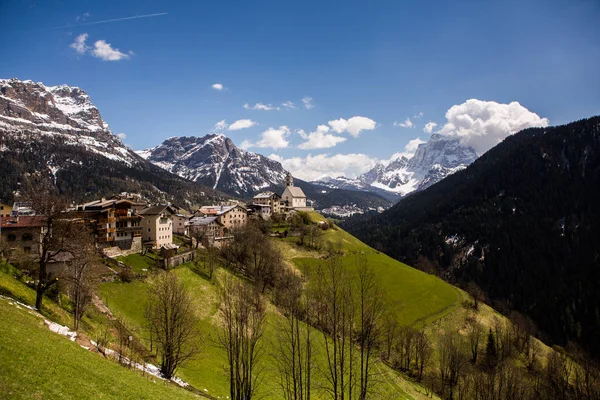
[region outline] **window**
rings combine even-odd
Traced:
[[[28,247],[23,247],[23,251],[26,253],[30,253],[31,251],[31,247],[30,247],[26,246]]]
[[[24,233],[22,236],[22,241],[29,241],[33,240],[33,237],[31,233]]]
[[[152,230],[149,228],[147,228],[148,232],[150,232]]]
[[[10,234],[7,236],[7,240],[10,241],[16,241],[16,235],[12,234]]]

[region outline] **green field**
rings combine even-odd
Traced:
[[[325,231],[325,240],[340,245],[344,252],[343,261],[350,268],[354,262],[354,252],[364,253],[379,278],[388,303],[402,324],[427,324],[448,314],[460,306],[459,291],[435,277],[418,271],[375,251],[339,228]],[[228,271],[218,269],[212,282],[196,270],[193,264],[189,263],[172,270],[183,282],[192,295],[200,320],[198,328],[202,335],[202,351],[200,356],[190,361],[177,372],[178,376],[199,390],[212,396],[225,398],[229,393],[225,351],[219,347],[217,335],[219,324],[217,290],[218,283]],[[107,307],[117,316],[121,317],[129,329],[139,341],[149,347],[149,342],[144,315],[147,293],[147,286],[144,279],[126,283],[117,281],[104,283],[98,287],[97,293]],[[269,305],[265,336],[262,344],[261,383],[258,395],[262,398],[273,399],[283,398],[278,383],[278,375],[273,358],[273,349],[277,346],[278,328],[282,323],[282,317],[274,306]],[[377,364],[376,398],[389,399],[414,399],[425,398],[423,388],[382,364]],[[295,244],[295,237],[283,239],[273,239],[282,251],[288,263],[306,271],[314,268],[321,263],[324,253],[308,250]],[[34,294],[32,290],[8,274],[0,273],[0,290],[27,303],[33,302]],[[117,259],[142,275],[153,267],[153,260],[147,256],[133,255]],[[70,325],[70,314],[47,298],[44,312],[53,319],[65,325]],[[314,330],[316,364],[325,365],[323,334]],[[146,378],[90,353],[85,353],[114,368],[121,369],[144,382]],[[78,346],[55,334],[39,327],[42,332],[77,350]],[[92,332],[96,329],[94,311],[84,319],[85,326]],[[90,390],[101,392],[108,398],[115,396],[111,390],[99,386]],[[317,387],[325,382],[319,382],[321,374],[314,372],[313,381]],[[179,390],[188,395],[187,391],[165,385],[164,390]],[[321,219],[320,215],[313,213],[309,217],[315,222]],[[317,399],[325,396],[318,389],[313,393]],[[24,349],[6,356],[14,358]],[[32,359],[37,359],[45,355],[31,355]],[[17,379],[4,374],[8,381]],[[155,397],[149,391],[147,398]],[[19,375],[18,370],[10,372]]]
[[[199,397],[183,389],[155,378],[146,377],[135,371],[130,370],[89,351],[82,348],[74,342],[47,329],[42,318],[4,298],[0,298],[0,359],[2,363],[0,370],[0,398],[23,399],[133,399],[197,398]]]
[[[355,265],[355,257],[353,253],[361,253],[365,255],[368,262],[378,279],[385,296],[389,309],[393,310],[400,324],[406,326],[411,325],[420,328],[446,315],[459,308],[463,297],[458,289],[437,277],[408,266],[382,253],[376,251],[359,240],[338,227],[324,231],[324,241],[340,246],[345,253],[341,261],[349,268]],[[284,253],[288,255],[288,259],[301,270],[309,273],[321,264],[325,262],[318,252],[298,254],[294,244],[287,242],[284,246]],[[326,220],[318,213],[311,213],[310,217],[314,222]]]

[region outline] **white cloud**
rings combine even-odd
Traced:
[[[279,110],[279,107],[272,106],[271,104],[256,103],[255,105],[251,106],[247,103],[246,102],[243,106],[245,109],[256,110],[268,111],[273,110]]]
[[[224,88],[223,84],[219,83],[216,83],[211,86],[214,89],[218,91],[222,91]]]
[[[405,147],[405,151],[403,152],[396,153],[391,156],[389,161],[393,161],[401,157],[405,157],[405,158],[409,159],[413,157],[415,152],[420,144],[427,143],[419,138],[415,138],[415,139],[410,140]]]
[[[253,145],[250,141],[246,139],[241,143],[239,147],[245,150],[250,149],[248,148],[253,147]]]
[[[372,119],[360,116],[354,116],[347,120],[341,118],[337,120],[333,120],[328,122],[334,132],[338,133],[342,133],[346,131],[357,138],[362,130],[374,130],[376,126],[376,122]]]
[[[283,103],[282,102],[281,106],[287,109],[296,109],[296,108],[295,104],[291,101],[287,101]]]
[[[393,125],[399,127],[406,128],[410,128],[414,127],[414,125],[410,118],[405,118],[407,119],[403,122],[394,122]]]
[[[378,161],[364,154],[336,154],[331,156],[327,154],[320,154],[315,156],[309,155],[305,157],[296,157],[285,159],[276,154],[272,154],[268,157],[279,162],[280,162],[286,170],[290,171],[294,176],[307,181],[315,180],[327,176],[336,177],[341,175],[353,178],[373,168]]]
[[[234,122],[230,125],[229,124],[228,130],[231,131],[239,130],[249,128],[258,124],[254,121],[250,119],[242,119]]]
[[[286,138],[291,132],[287,126],[281,126],[278,128],[269,128],[265,131],[261,133],[260,140],[254,144],[246,140],[241,144],[245,146],[241,148],[257,147],[264,148],[280,149],[285,148],[289,146],[289,142]]]
[[[303,130],[298,132],[300,136],[308,140],[297,147],[303,149],[318,149],[334,147],[339,143],[343,142],[347,140],[345,137],[338,136],[328,133],[330,129],[327,125],[319,125],[316,130],[307,135]]]
[[[128,59],[134,53],[130,52],[128,54],[122,53],[117,48],[113,49],[111,45],[104,40],[99,40],[94,43],[94,48],[91,52],[93,56],[101,59],[105,61],[117,61],[123,59]]]
[[[214,127],[215,129],[220,131],[226,129],[228,125],[225,120],[220,120],[222,121],[217,122]]]
[[[424,126],[423,131],[424,132],[430,134],[431,134],[433,130],[438,124],[432,121],[430,121]]]
[[[86,45],[86,41],[88,37],[88,33],[82,33],[76,37],[75,41],[68,46],[72,48],[79,54],[83,54],[90,48]]]
[[[312,109],[314,106],[313,102],[313,98],[308,96],[306,96],[302,98],[302,101],[306,109]]]
[[[119,139],[124,140],[125,140],[125,139],[127,135],[124,133],[119,133],[116,135]]]
[[[461,137],[463,144],[474,148],[477,153],[482,154],[509,136],[521,130],[531,127],[545,127],[549,125],[549,120],[541,117],[522,106],[517,102],[512,102],[508,104],[503,104],[492,101],[483,101],[475,99],[471,99],[459,105],[452,106],[446,113],[447,122],[439,132],[446,135],[453,135]]]
[[[419,112],[419,113],[414,115],[413,117],[414,119],[418,119],[422,118],[424,114],[423,112]]]

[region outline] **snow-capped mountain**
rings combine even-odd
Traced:
[[[354,179],[342,177],[334,178],[324,178],[314,183],[333,188],[343,188],[355,190],[367,190],[379,193],[386,193],[401,197],[418,190],[422,190],[434,184],[447,176],[464,168],[477,159],[478,155],[473,148],[462,146],[459,138],[446,136],[438,134],[433,134],[428,142],[419,145],[413,157],[409,158],[402,156],[389,162],[379,162],[374,168]]]
[[[22,81],[15,79],[0,79],[0,130],[15,137],[20,137],[24,142],[47,137],[52,137],[60,140],[66,145],[81,145],[90,151],[112,160],[122,162],[128,165],[134,164],[139,160],[133,151],[126,147],[117,136],[113,135],[108,126],[102,119],[99,112],[85,91],[77,87],[71,87],[66,85],[54,86],[45,86],[42,82]]]
[[[140,193],[152,201],[174,201],[183,206],[202,203],[215,194],[212,189],[187,181],[160,168],[145,160],[123,144],[102,119],[98,109],[84,90],[66,85],[50,86],[28,80],[0,79],[0,177],[0,200],[10,203],[22,189],[31,189],[42,183],[52,183],[62,193],[77,201],[128,191]]]
[[[245,197],[271,186],[283,185],[286,173],[280,163],[258,154],[237,148],[230,139],[221,134],[211,134],[201,137],[177,137],[169,138],[160,145],[151,149],[139,151],[138,154],[157,165],[173,173],[185,178],[237,196]]]
[[[262,155],[237,148],[231,140],[222,134],[211,134],[201,137],[177,137],[169,138],[160,145],[153,148],[136,152],[141,156],[158,166],[182,177],[238,197],[248,198],[261,191],[268,190],[282,193],[287,172],[280,163]],[[339,216],[347,216],[348,212],[346,208],[350,207],[353,213],[387,209],[392,203],[376,194],[364,191],[348,190],[341,188],[331,188],[294,179],[295,185],[301,187],[315,209],[320,210],[330,210],[330,213],[336,215],[337,210],[344,210]]]

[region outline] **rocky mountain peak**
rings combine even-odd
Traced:
[[[433,134],[428,142],[419,145],[413,157],[409,158],[401,156],[388,162],[377,163],[374,167],[354,180],[349,178],[331,178],[327,180],[319,180],[320,184],[330,187],[343,187],[348,189],[373,191],[380,194],[385,193],[397,196],[402,196],[417,190],[422,190],[432,185],[447,176],[465,167],[478,158],[477,154],[472,148],[461,145],[459,138],[438,134]]]
[[[201,137],[176,137],[168,139],[160,145],[150,149],[137,152],[143,157],[163,168],[180,176],[237,196],[247,196],[270,186],[283,184],[286,173],[281,164],[258,154],[239,149],[229,138],[221,134],[209,134]]]

